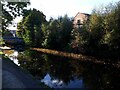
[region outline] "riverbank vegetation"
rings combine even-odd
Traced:
[[[10,2],[11,3],[7,3],[6,8],[7,6],[10,10],[11,11],[7,11],[7,9],[3,8],[3,15],[2,17],[3,21],[2,32],[4,36],[11,36],[10,32],[5,28],[10,24],[12,24],[12,20],[17,16],[22,15],[22,20],[18,23],[17,28],[17,37],[22,38],[24,41],[26,46],[26,50],[23,52],[19,53],[18,57],[19,63],[21,68],[26,70],[41,82],[42,81],[44,77],[46,80],[46,75],[49,75],[53,83],[55,83],[55,82],[59,84],[58,82],[62,81],[63,85],[68,85],[71,81],[78,80],[84,80],[81,82],[85,82],[86,88],[90,87],[91,89],[95,89],[95,90],[99,88],[101,89],[112,88],[119,88],[119,81],[120,55],[119,57],[120,49],[120,13],[120,2],[118,2],[114,4],[110,4],[107,6],[98,9],[94,9],[89,18],[88,21],[85,21],[82,27],[76,28],[73,27],[73,19],[75,18],[71,18],[67,15],[63,16],[59,16],[59,17],[55,19],[51,17],[52,18],[48,21],[47,22],[46,17],[43,12],[36,9],[24,9],[29,3],[24,2],[20,3]],[[0,51],[0,55],[3,56],[3,62],[7,60],[11,61],[3,54],[8,53],[6,54],[11,54],[15,51],[13,50],[9,51],[5,50],[4,51]],[[0,39],[2,41],[1,44],[5,45],[4,40]],[[75,83],[72,85],[75,86]],[[21,45],[22,47],[23,49],[23,45]],[[5,6],[4,3],[3,6]]]
[[[82,28],[78,28],[77,30],[74,29],[72,23],[72,18],[70,18],[66,15],[63,17],[59,17],[56,19],[51,18],[49,21],[46,21],[45,16],[43,13],[35,9],[31,10],[28,10],[24,13],[22,21],[18,23],[18,36],[23,38],[27,45],[34,47],[40,47],[45,48],[71,52],[78,53],[82,53],[89,54],[94,56],[111,57],[119,57],[118,52],[119,54],[120,48],[120,35],[119,24],[120,20],[119,14],[120,8],[120,4],[119,2],[113,5],[111,4],[101,9],[93,10],[93,11],[90,18],[89,17],[89,21],[85,22],[84,26]]]
[[[100,58],[108,58],[113,59],[113,62],[119,59],[120,47],[120,22],[120,2],[118,2],[113,5],[114,4],[110,4],[107,6],[103,7],[99,9],[94,9],[88,21],[84,22],[84,25],[80,28],[74,29],[73,26],[73,18],[70,18],[66,15],[62,17],[63,16],[61,16],[56,19],[51,18],[49,21],[47,21],[45,15],[41,12],[35,9],[31,9],[24,12],[23,19],[19,22],[18,27],[18,31],[17,35],[20,37],[22,37],[28,46],[32,47],[43,48],[52,49],[56,50],[69,52],[86,54],[87,55],[96,56]]]
[[[30,50],[34,51],[38,51],[39,53],[43,52],[41,53],[50,54],[56,56],[60,56],[64,58],[68,58],[77,60],[77,61],[81,60],[79,61],[86,62],[92,62],[98,64],[109,65],[115,67],[120,68],[120,63],[119,62],[115,62],[113,63],[112,61],[112,64],[110,59],[108,59],[98,58],[86,55],[80,54],[71,53],[58,51],[57,50],[53,50],[40,48],[31,48]],[[117,61],[116,59],[115,61]]]

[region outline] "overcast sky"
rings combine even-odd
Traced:
[[[46,16],[47,21],[48,19],[49,21],[50,17],[57,18],[59,16],[64,16],[66,13],[69,17],[73,17],[79,12],[86,13],[90,14],[94,8],[99,7],[103,5],[104,6],[109,4],[110,3],[114,3],[120,1],[120,0],[30,0],[31,4],[29,7],[32,8],[37,8],[35,9],[42,11]],[[17,22],[22,18],[18,18],[14,21]],[[15,27],[11,26],[13,27],[9,27],[14,30],[17,28]]]
[[[112,3],[119,1],[120,1],[120,0],[30,0],[31,4],[31,7],[34,8],[35,8],[41,11],[46,15],[48,21],[50,17],[57,18],[55,17],[61,16],[65,16],[63,15],[68,14],[69,17],[73,17],[79,12],[86,13],[90,14],[92,12],[93,8],[100,7],[102,5],[106,5],[111,2],[114,2]]]

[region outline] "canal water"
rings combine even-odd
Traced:
[[[113,67],[112,67],[105,65],[100,64],[96,64],[89,62],[81,62],[80,60],[76,60],[69,58],[59,56],[55,56],[30,50],[26,50],[26,51],[18,53],[16,51],[15,53],[17,56],[17,60],[14,56],[14,58],[10,58],[14,61],[15,59],[15,63],[22,68],[26,70],[30,73],[38,80],[43,83],[52,88],[82,88],[82,89],[86,88],[92,90],[104,90],[115,89],[119,89],[120,87],[120,69]]]

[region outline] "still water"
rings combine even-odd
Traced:
[[[110,88],[113,89],[119,89],[120,87],[120,69],[104,65],[97,64],[97,65],[90,62],[82,62],[79,60],[75,60],[68,58],[56,56],[51,55],[42,53],[35,51],[27,50],[23,52],[20,52],[17,57],[19,66],[24,69],[28,71],[30,73],[38,80],[43,83],[52,88],[86,88],[92,90],[109,90]]]

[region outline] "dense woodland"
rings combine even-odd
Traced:
[[[119,60],[120,46],[120,2],[118,2],[114,4],[110,4],[104,7],[99,7],[101,8],[94,9],[90,16],[89,20],[85,22],[84,23],[83,27],[76,29],[73,28],[73,18],[68,17],[68,15],[58,17],[57,19],[52,18],[48,21],[47,22],[46,17],[43,12],[40,11],[35,9],[23,9],[21,8],[28,6],[26,5],[30,3],[22,3],[18,4],[14,3],[8,3],[8,8],[18,11],[16,15],[16,13],[13,13],[14,18],[12,16],[8,18],[7,15],[9,16],[7,9],[3,10],[4,18],[6,22],[2,22],[4,23],[3,29],[2,27],[2,32],[4,32],[6,31],[5,27],[18,15],[22,15],[23,19],[18,23],[17,30],[17,36],[23,38],[27,46],[41,48],[53,49],[56,50],[69,52],[80,53],[95,56],[102,58],[118,58]],[[20,8],[18,10],[14,9],[15,8],[11,6],[13,5],[19,5],[16,7]]]

